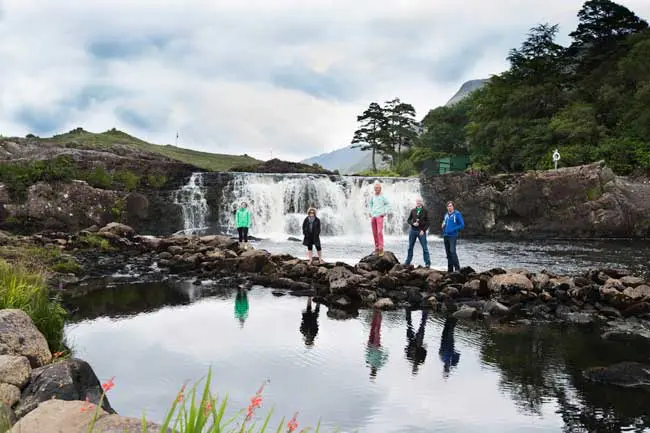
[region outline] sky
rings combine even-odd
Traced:
[[[296,161],[348,145],[357,126],[356,118],[372,101],[383,102],[397,97],[415,106],[419,120],[431,109],[446,103],[465,81],[494,75],[506,69],[507,50],[520,46],[529,28],[544,22],[560,25],[559,42],[564,43],[577,24],[577,13],[583,2],[571,0],[299,0],[0,0],[0,134],[7,136],[48,136],[81,127],[94,133],[116,128],[157,144],[174,144],[179,132],[178,146],[216,153],[247,154],[266,161],[272,157]],[[650,16],[650,0],[625,0],[620,2],[647,20]]]

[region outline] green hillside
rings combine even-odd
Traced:
[[[211,171],[227,171],[234,167],[255,165],[262,162],[247,155],[232,155],[203,152],[169,145],[160,145],[149,143],[119,130],[114,129],[101,133],[94,133],[78,128],[69,132],[40,140],[44,142],[70,148],[104,150],[122,154],[128,152],[128,147],[140,151],[149,152],[158,154]]]

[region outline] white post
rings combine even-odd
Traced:
[[[559,151],[556,149],[555,149],[552,156],[553,161],[555,170],[557,170],[558,162],[561,158]]]

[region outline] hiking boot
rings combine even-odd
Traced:
[[[378,253],[379,256],[384,256],[384,250],[382,249],[380,249]]]

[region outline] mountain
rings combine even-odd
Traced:
[[[344,174],[351,173],[351,168],[358,163],[365,159],[367,153],[369,156],[371,152],[363,152],[358,148],[354,148],[350,145],[330,152],[311,157],[299,162],[310,165],[316,163],[328,170],[339,170],[340,173]]]
[[[458,91],[454,95],[444,106],[450,106],[455,104],[463,99],[467,96],[474,91],[479,89],[485,85],[490,79],[477,79],[473,80],[470,80],[464,83]]]

